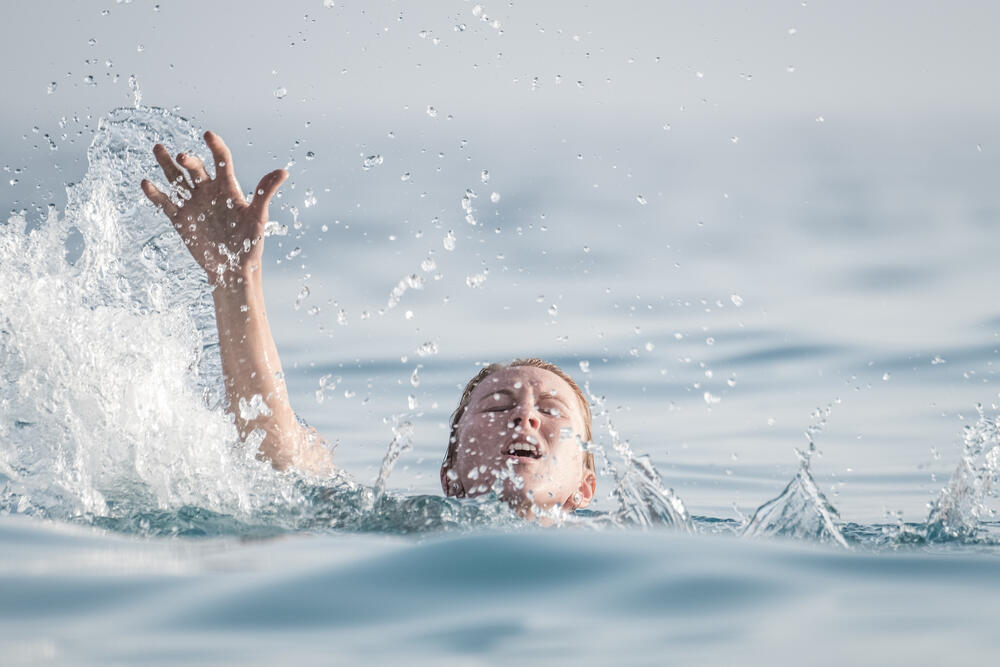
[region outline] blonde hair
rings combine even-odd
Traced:
[[[448,447],[441,468],[441,481],[444,492],[449,496],[464,496],[464,489],[458,481],[449,480],[447,475],[454,465],[458,443],[458,425],[470,402],[473,392],[487,377],[500,370],[517,367],[533,367],[548,371],[563,379],[572,389],[578,401],[584,416],[584,438],[588,443],[592,438],[592,416],[589,404],[580,388],[573,379],[558,366],[538,358],[519,358],[507,363],[493,363],[483,368],[469,380],[464,389],[457,408],[452,414]],[[593,453],[585,451],[583,458],[583,471],[596,474]]]

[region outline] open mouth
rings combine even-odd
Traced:
[[[536,459],[540,459],[542,455],[540,450],[537,444],[527,441],[518,441],[511,444],[506,453],[511,456]]]

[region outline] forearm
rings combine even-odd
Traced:
[[[213,294],[228,408],[234,414],[241,437],[246,437],[256,429],[260,429],[266,434],[259,450],[260,456],[270,461],[276,469],[285,469],[289,466],[322,473],[330,468],[329,456],[314,433],[307,432],[297,421],[291,406],[279,356],[267,319],[260,273],[258,269],[239,280],[227,280],[225,285],[216,286]]]

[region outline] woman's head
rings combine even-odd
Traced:
[[[498,479],[502,481],[501,496],[516,509],[528,513],[557,507],[568,510],[584,507],[593,497],[596,481],[592,454],[584,451],[581,443],[591,440],[591,416],[588,403],[576,383],[555,365],[533,358],[516,360],[508,364],[493,364],[482,369],[466,386],[457,409],[452,416],[449,445],[441,470],[442,487],[448,496],[471,497],[491,491]]]

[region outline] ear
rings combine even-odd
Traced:
[[[581,482],[577,490],[572,497],[570,497],[564,505],[564,510],[571,511],[577,509],[582,509],[589,505],[595,495],[596,489],[596,474],[591,469],[585,469]]]
[[[448,474],[452,469],[452,463],[450,458],[445,460],[440,469],[440,480],[443,492],[448,497],[456,497],[460,498],[465,496],[465,490],[458,480],[452,480],[448,478]]]

